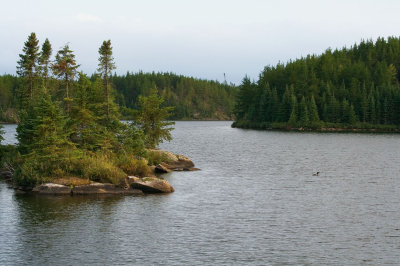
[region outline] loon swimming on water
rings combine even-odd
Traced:
[[[319,173],[321,172],[317,172],[312,174],[314,175],[312,176],[319,176]]]

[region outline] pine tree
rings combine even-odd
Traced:
[[[260,97],[259,104],[259,120],[263,122],[270,121],[269,104],[271,95],[271,91],[269,87],[269,84],[267,84],[265,89],[263,89]]]
[[[369,116],[368,117],[368,121],[373,124],[377,123],[376,122],[376,110],[375,99],[373,95],[371,93],[368,98],[368,112]]]
[[[297,100],[296,96],[292,95],[291,98],[291,112],[288,123],[291,126],[295,126],[297,125],[298,117],[298,107]]]
[[[151,148],[155,148],[161,143],[165,140],[170,141],[172,138],[170,131],[174,129],[170,126],[174,125],[174,122],[166,121],[171,115],[171,111],[173,110],[173,107],[161,107],[163,102],[164,101],[162,97],[158,96],[157,92],[153,91],[151,95],[147,97],[139,96],[139,100],[140,108],[137,121],[140,125],[145,135],[145,141],[146,147]]]
[[[18,124],[16,129],[18,142],[18,149],[21,154],[26,154],[30,152],[30,145],[32,144],[33,140],[33,131],[34,127],[33,123],[33,119],[36,115],[34,111],[33,104],[35,104],[35,102],[32,103],[25,108],[20,110],[18,117],[19,119]]]
[[[389,101],[388,97],[386,97],[384,98],[383,107],[383,123],[385,124],[389,124],[391,112],[390,109],[391,111],[390,99]]]
[[[270,121],[273,122],[277,120],[278,113],[279,107],[279,100],[276,88],[274,86],[271,93],[272,93],[270,98],[269,105],[271,109],[269,110],[270,114]]]
[[[284,93],[282,97],[282,101],[280,105],[279,112],[278,122],[286,122],[289,120],[291,113],[292,110],[291,105],[291,94],[289,89],[287,85]]]
[[[70,137],[73,142],[81,149],[94,151],[101,147],[101,141],[103,137],[102,130],[101,126],[96,122],[96,117],[91,109],[89,104],[92,91],[92,84],[89,78],[83,73],[79,73],[79,77],[74,95],[75,95],[70,115],[71,119],[69,127],[70,127],[73,133]]]
[[[321,122],[320,121],[319,117],[318,112],[317,106],[315,102],[314,96],[312,96],[311,99],[309,106],[309,112],[310,122],[315,123],[313,124]]]
[[[18,61],[17,72],[18,75],[25,78],[28,84],[27,87],[27,91],[24,91],[22,97],[25,101],[29,98],[32,99],[34,95],[34,91],[36,78],[37,74],[37,65],[39,57],[39,45],[38,47],[39,42],[36,37],[36,35],[33,31],[29,36],[27,41],[24,43],[23,52],[22,54],[19,54],[20,60]]]
[[[91,78],[95,80],[92,83],[91,90],[89,94],[89,108],[95,116],[96,122],[102,126],[113,132],[117,133],[119,126],[121,125],[120,118],[119,106],[115,103],[113,95],[109,95],[109,103],[107,104],[103,80],[97,75]]]
[[[234,113],[237,119],[237,121],[242,120],[247,114],[252,103],[253,95],[253,89],[254,85],[250,80],[250,78],[246,76],[247,77],[243,78],[242,83],[239,88],[239,91],[237,95],[236,104],[234,109]]]
[[[304,96],[303,96],[299,106],[299,122],[301,126],[308,126],[309,122],[309,115],[306,101]]]
[[[368,118],[368,102],[366,90],[364,85],[362,92],[361,99],[361,112],[360,114],[362,122],[367,122]]]
[[[69,46],[65,45],[62,49],[57,52],[55,61],[52,67],[54,74],[63,79],[65,87],[65,96],[64,100],[67,114],[69,114],[70,110],[70,104],[72,100],[70,93],[70,86],[76,74],[78,66],[76,63],[75,56],[72,50],[70,50]]]
[[[114,59],[112,55],[112,50],[111,41],[109,40],[107,41],[103,41],[103,43],[99,50],[100,57],[99,58],[98,71],[100,72],[103,79],[106,97],[107,109],[107,116],[109,119],[110,113],[110,79],[112,72],[116,67],[115,66]]]
[[[352,125],[356,124],[358,121],[358,119],[354,109],[354,106],[352,105],[350,105],[349,116],[348,114],[349,118],[349,123]]]
[[[44,88],[47,88],[48,84],[47,85],[49,74],[50,63],[50,59],[52,52],[52,48],[50,43],[48,39],[46,38],[45,42],[43,43],[42,48],[39,59],[40,66],[42,79]]]
[[[62,114],[58,104],[52,101],[50,95],[45,92],[39,101],[38,105],[34,107],[33,127],[32,136],[33,134],[32,142],[30,145],[30,151],[43,156],[42,158],[48,158],[56,161],[59,154],[63,152],[63,149],[72,144],[68,142],[68,133],[65,129],[66,118]],[[49,161],[47,163],[52,164]]]
[[[328,120],[325,122],[329,122],[336,123],[340,122],[340,108],[341,110],[340,103],[333,94],[329,97],[329,101],[327,106],[327,110]]]

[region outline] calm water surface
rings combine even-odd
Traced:
[[[165,176],[175,188],[175,193],[140,197],[49,197],[17,195],[0,181],[0,265],[18,264],[23,265],[138,264],[199,265],[330,264],[355,265],[400,264],[400,135],[380,134],[339,134],[287,133],[232,129],[229,122],[177,122],[173,142],[161,145],[166,149],[189,156],[202,171],[173,173]],[[6,142],[15,142],[13,136],[15,127],[6,125]],[[320,170],[320,177],[311,175]]]

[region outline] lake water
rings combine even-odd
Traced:
[[[18,264],[23,265],[74,265],[89,264],[110,265],[126,264],[149,265],[157,264],[178,265],[206,265],[325,264],[358,265],[400,264],[400,135],[382,134],[292,133],[232,129],[229,122],[177,122],[173,142],[161,145],[166,149],[189,156],[202,171],[194,172],[175,172],[165,176],[176,190],[173,194],[138,197],[50,197],[17,195],[0,181],[0,265]],[[13,142],[13,125],[5,125],[7,142]],[[311,175],[317,171],[321,172],[319,176]]]

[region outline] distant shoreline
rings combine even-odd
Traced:
[[[274,131],[291,132],[305,132],[328,133],[400,133],[400,128],[396,127],[386,127],[384,126],[380,128],[378,127],[365,128],[359,127],[342,127],[326,126],[317,128],[305,127],[290,127],[292,126],[282,124],[278,126],[268,126],[257,124],[253,125],[247,124],[239,124],[235,120],[230,127],[235,128],[258,130]]]
[[[205,122],[210,121],[219,122],[217,121],[224,122],[234,122],[234,120],[227,120],[209,119],[181,119],[179,120],[170,120],[168,121],[183,122],[190,122],[194,121]],[[17,122],[6,122],[0,121],[0,124],[6,125],[10,125],[17,124]],[[127,119],[121,119],[121,121],[131,121],[133,120]]]
[[[255,130],[276,131],[287,132],[299,132],[320,133],[396,133],[396,134],[400,133],[400,129],[378,129],[372,128],[374,129],[354,128],[322,128],[318,129],[302,128],[260,128],[238,127],[233,127],[234,128],[246,129]]]

